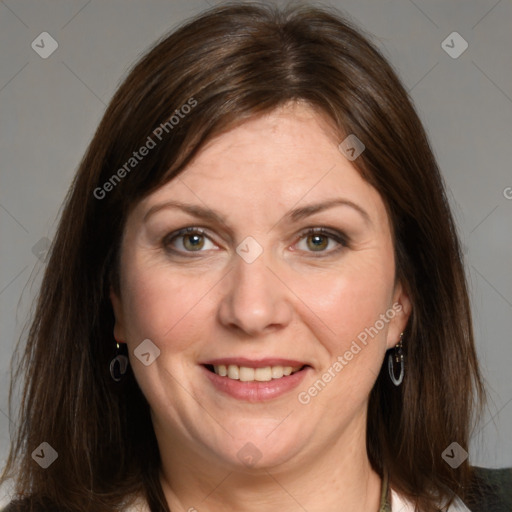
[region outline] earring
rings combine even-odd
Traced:
[[[400,339],[397,345],[395,346],[394,353],[388,355],[388,369],[390,378],[394,385],[398,386],[402,383],[404,375],[404,356],[402,348],[402,343],[403,331],[400,335]],[[400,364],[400,373],[397,379],[395,376],[394,369],[394,363]]]
[[[120,343],[116,341],[116,354],[110,362],[110,374],[112,378],[115,382],[120,382],[127,371],[129,363],[129,359],[126,355],[121,353]]]

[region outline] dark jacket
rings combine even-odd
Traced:
[[[474,476],[470,488],[472,497],[464,502],[467,507],[473,512],[512,512],[512,468],[492,469],[474,467]],[[30,511],[30,505],[27,500],[12,502],[0,512],[65,512],[63,511],[58,511],[51,507]]]
[[[473,512],[512,512],[512,468],[492,469],[474,467],[474,477],[470,488],[472,496],[469,500],[465,501],[465,505]]]

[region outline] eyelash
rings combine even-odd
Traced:
[[[299,241],[309,236],[319,235],[327,237],[338,243],[341,246],[331,251],[307,251],[314,255],[313,257],[324,257],[332,255],[339,252],[344,248],[348,247],[348,239],[343,233],[335,231],[331,231],[321,227],[316,227],[312,228],[308,228],[301,232],[299,237]],[[203,251],[182,251],[169,248],[169,247],[174,240],[185,235],[195,234],[206,237],[213,242],[207,235],[204,229],[196,227],[187,227],[165,236],[162,240],[162,244],[167,251],[175,254],[182,255],[185,253],[192,254],[195,252],[205,252]],[[190,258],[195,256],[186,256]]]

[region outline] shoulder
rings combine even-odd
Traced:
[[[0,512],[67,512],[61,508],[57,509],[54,505],[49,504],[45,506],[34,504],[32,499],[28,498],[12,501],[4,508],[0,510]],[[130,495],[122,505],[122,510],[125,512],[150,512],[150,509],[145,499],[139,495]]]
[[[463,503],[459,500],[450,507],[449,512],[490,512],[512,512],[512,468],[493,469],[477,467],[473,467],[471,483],[468,496]],[[48,508],[32,508],[29,499],[10,502],[1,512],[50,512]],[[392,491],[393,510],[408,511],[407,503],[403,501],[399,495]],[[147,505],[143,500],[138,500],[127,509],[129,511],[144,512],[148,510]],[[51,512],[58,512],[52,508]]]
[[[41,502],[35,503],[34,504],[34,500],[29,497],[22,499],[17,499],[12,501],[4,508],[0,510],[0,512],[69,512],[62,508],[57,508],[46,501],[44,506]]]
[[[498,512],[508,512],[512,511],[512,468],[493,469],[477,467],[472,467],[473,472],[471,484],[465,504],[473,512],[485,512],[489,511]]]
[[[51,509],[49,508],[34,504],[31,499],[27,498],[25,499],[20,499],[12,501],[4,508],[0,510],[0,512],[50,512]],[[53,508],[52,512],[61,512],[54,509]]]
[[[391,508],[380,509],[384,512],[416,512],[416,508],[413,502],[402,496],[396,492],[397,491],[392,490],[391,495]],[[473,509],[468,509],[466,505],[459,499],[457,499],[447,508],[441,509],[445,512],[473,512]],[[438,512],[441,512],[440,508]]]
[[[472,467],[472,476],[469,488],[464,501],[459,498],[455,499],[446,512],[512,512],[512,468],[493,469],[477,467]],[[413,504],[392,489],[391,508],[391,512],[414,512],[415,508]]]
[[[0,510],[0,512],[26,512],[30,511],[30,505],[27,500],[18,500],[10,502],[5,508],[4,508]]]
[[[10,502],[5,508],[4,508],[0,510],[0,512],[28,512],[30,509],[30,505],[27,500],[18,500]]]

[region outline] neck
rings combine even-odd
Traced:
[[[275,511],[290,512],[300,510],[311,512],[371,512],[379,510],[382,483],[380,477],[371,467],[366,452],[364,428],[362,432],[354,431],[352,436],[348,433],[327,445],[315,447],[307,454],[273,467],[261,468],[236,468],[212,464],[212,460],[201,460],[181,446],[173,445],[172,449],[164,450],[173,457],[162,457],[161,481],[163,490],[170,508],[174,512],[237,512],[241,510],[248,512]]]

